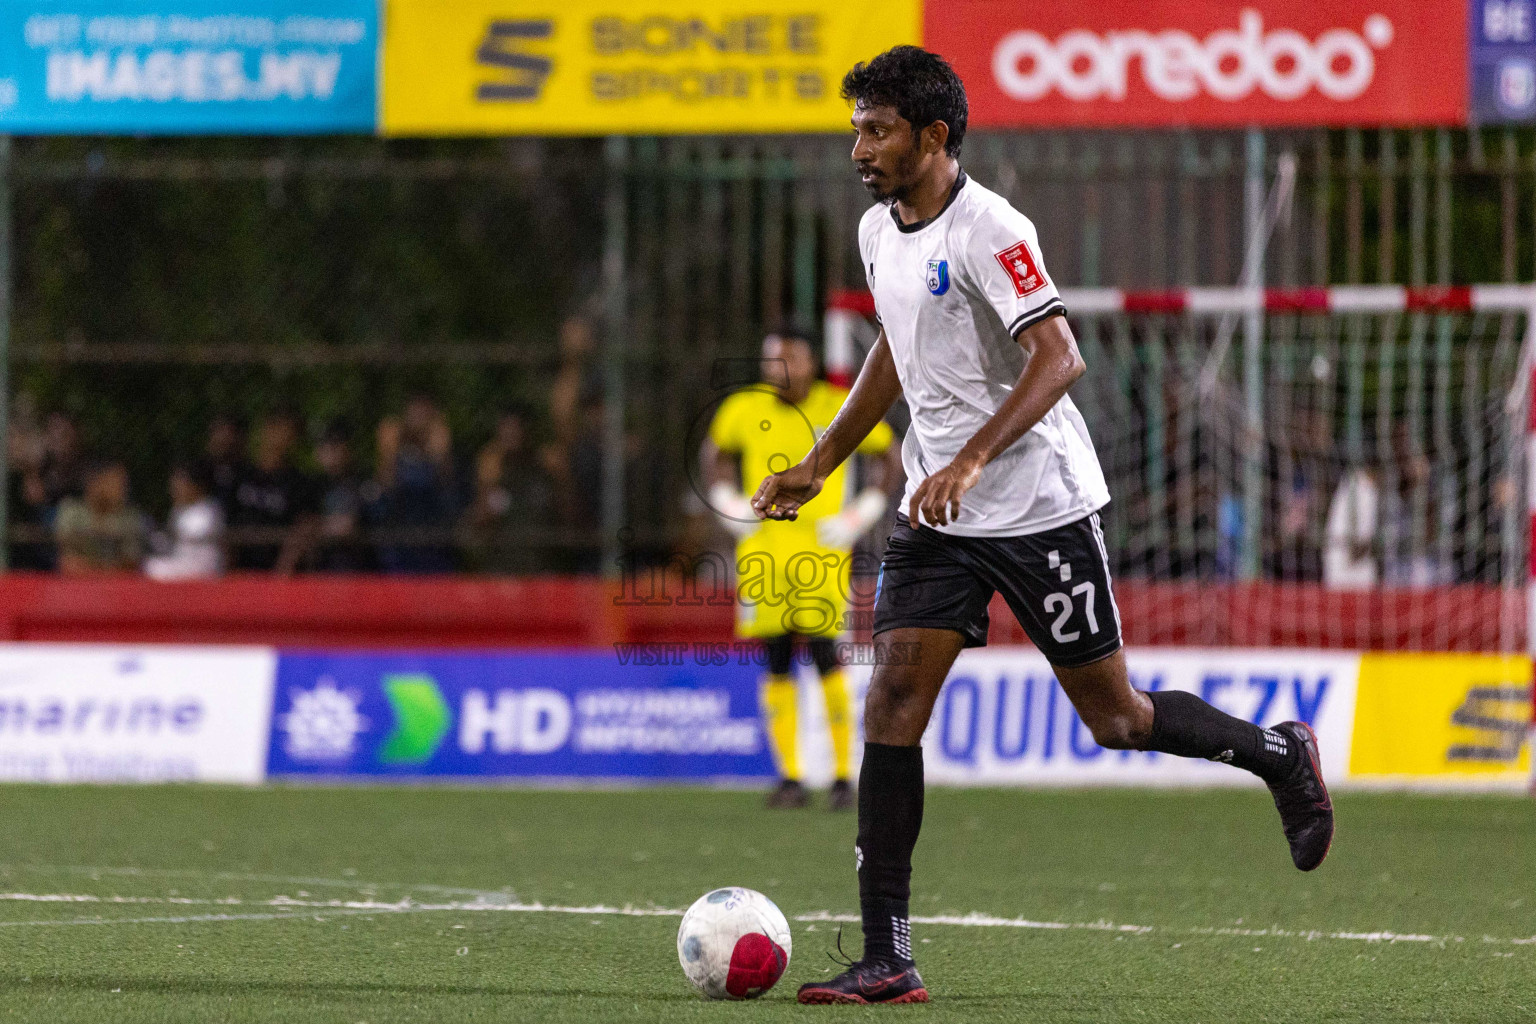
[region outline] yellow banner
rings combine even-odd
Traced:
[[[834,131],[848,126],[849,109],[839,96],[840,79],[851,66],[894,45],[920,40],[920,0],[699,0],[690,4],[649,0],[617,4],[580,0],[388,0],[385,9],[382,85],[382,128],[393,135],[488,134],[616,134]]]
[[[1358,682],[1350,773],[1353,778],[1396,777],[1426,781],[1438,776],[1449,780],[1523,783],[1530,776],[1530,752],[1526,741],[1532,713],[1532,663],[1524,656],[1432,654],[1365,654],[1362,659]]]

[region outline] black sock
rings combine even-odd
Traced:
[[[1269,729],[1264,729],[1220,711],[1193,694],[1175,690],[1148,693],[1155,711],[1148,749],[1185,757],[1196,757],[1230,763],[1253,773],[1268,782],[1284,777],[1292,770],[1300,754],[1286,736]]]
[[[912,962],[909,917],[911,858],[921,826],[924,798],[922,748],[865,743],[858,794],[858,818],[857,859],[864,938],[863,959],[907,963]]]

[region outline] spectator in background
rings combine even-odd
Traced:
[[[1348,471],[1333,495],[1327,515],[1323,564],[1323,581],[1326,588],[1337,590],[1363,590],[1377,587],[1379,580],[1375,542],[1378,528],[1380,493],[1376,470],[1368,466],[1361,466]]]
[[[38,470],[44,456],[44,434],[35,399],[29,391],[19,391],[11,405],[7,440],[9,457],[7,487],[9,515],[15,538],[10,547],[10,567],[19,569],[48,570],[54,567],[55,554],[51,539],[51,510],[43,500],[41,487],[36,483]]]
[[[1393,466],[1384,476],[1391,486],[1385,488],[1382,504],[1382,582],[1389,586],[1429,587],[1453,583],[1455,578],[1454,563],[1442,541],[1453,527],[1452,513],[1436,492],[1434,467],[1407,423],[1401,422],[1394,426],[1392,437]]]
[[[274,412],[264,417],[258,426],[255,457],[237,481],[226,517],[233,531],[234,563],[235,568],[291,574],[295,571],[303,554],[311,547],[318,528],[319,489],[316,481],[294,464],[293,452],[299,436],[298,418],[290,412]]]
[[[315,448],[315,459],[321,471],[320,524],[317,546],[313,559],[314,567],[321,572],[344,573],[367,571],[372,568],[372,558],[362,534],[362,522],[367,498],[364,480],[355,472],[350,431],[344,423],[336,422],[327,427]]]
[[[83,496],[65,498],[60,503],[54,523],[54,533],[58,547],[58,565],[61,573],[74,576],[98,573],[137,570],[143,557],[147,532],[145,517],[130,505],[128,472],[122,461],[104,461],[84,470]]]
[[[1268,578],[1291,582],[1317,582],[1323,578],[1323,541],[1319,527],[1326,519],[1330,494],[1337,471],[1332,463],[1333,431],[1329,417],[1317,408],[1305,408],[1295,413],[1288,427],[1268,444],[1266,453],[1268,525],[1266,532],[1265,572]]]
[[[1420,587],[1442,585],[1454,581],[1454,564],[1443,555],[1439,539],[1450,527],[1444,509],[1431,490],[1433,468],[1403,422],[1392,428],[1390,461],[1381,466],[1358,467],[1347,474],[1335,494],[1328,513],[1324,582],[1331,589],[1368,589],[1379,585]]]
[[[220,413],[215,415],[209,423],[205,450],[206,466],[206,478],[210,487],[209,496],[219,503],[227,517],[234,511],[235,493],[241,480],[247,475],[249,464],[246,454],[246,435],[242,424],[232,415]]]
[[[566,571],[586,574],[601,571],[601,547],[597,535],[601,525],[605,442],[606,405],[599,396],[595,401],[583,405],[579,411],[577,432],[570,442],[562,448],[563,459],[560,468],[562,519],[570,528],[592,535],[593,543],[569,549]]]
[[[420,392],[409,397],[401,416],[385,418],[378,426],[376,477],[380,493],[376,506],[375,520],[386,533],[377,551],[381,570],[391,573],[416,574],[444,573],[453,571],[452,534],[458,505],[450,429],[446,417],[432,398]]]
[[[596,359],[596,338],[590,321],[580,314],[569,316],[561,325],[558,338],[559,364],[550,392],[550,421],[553,427],[557,445],[571,445],[582,431],[581,414],[582,409],[602,400],[602,382],[601,369]]]
[[[56,411],[45,417],[41,429],[15,440],[10,448],[16,471],[12,520],[33,538],[17,545],[15,567],[48,570],[56,566],[56,553],[46,539],[54,536],[55,519],[63,499],[83,495],[85,463],[76,425],[68,414]]]
[[[520,411],[506,410],[499,415],[492,438],[480,449],[475,462],[475,490],[467,519],[474,545],[479,551],[479,561],[485,570],[506,573],[536,572],[545,565],[540,550],[527,546],[523,538],[531,526],[535,530],[549,525],[554,504],[554,476],[548,464],[553,457],[553,448],[535,453],[529,440],[526,418]]]
[[[168,524],[168,536],[160,538],[166,550],[147,559],[144,565],[145,574],[154,580],[167,581],[216,578],[222,574],[224,566],[224,513],[218,502],[211,496],[212,485],[206,465],[182,462],[173,466],[169,479],[172,508]]]
[[[41,458],[36,469],[36,478],[44,503],[55,507],[64,497],[83,495],[87,469],[77,426],[67,413],[56,411],[48,415],[44,423]]]

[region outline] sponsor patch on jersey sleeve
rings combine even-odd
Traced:
[[[1021,241],[1012,246],[994,254],[996,258],[1008,274],[1018,297],[1025,297],[1045,287],[1046,279],[1039,269],[1037,263],[1026,242]]]

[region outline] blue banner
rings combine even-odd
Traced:
[[[1473,122],[1483,124],[1536,121],[1536,0],[1471,0],[1469,33],[1470,37],[1471,115]]]
[[[5,0],[0,5],[0,132],[19,134],[268,134],[372,132],[376,127],[378,32],[377,0]]]
[[[609,652],[476,654],[354,654],[335,652],[279,654],[268,762],[268,775],[621,779],[771,778],[775,770],[758,717],[758,666],[730,658],[648,657],[643,665]]]

